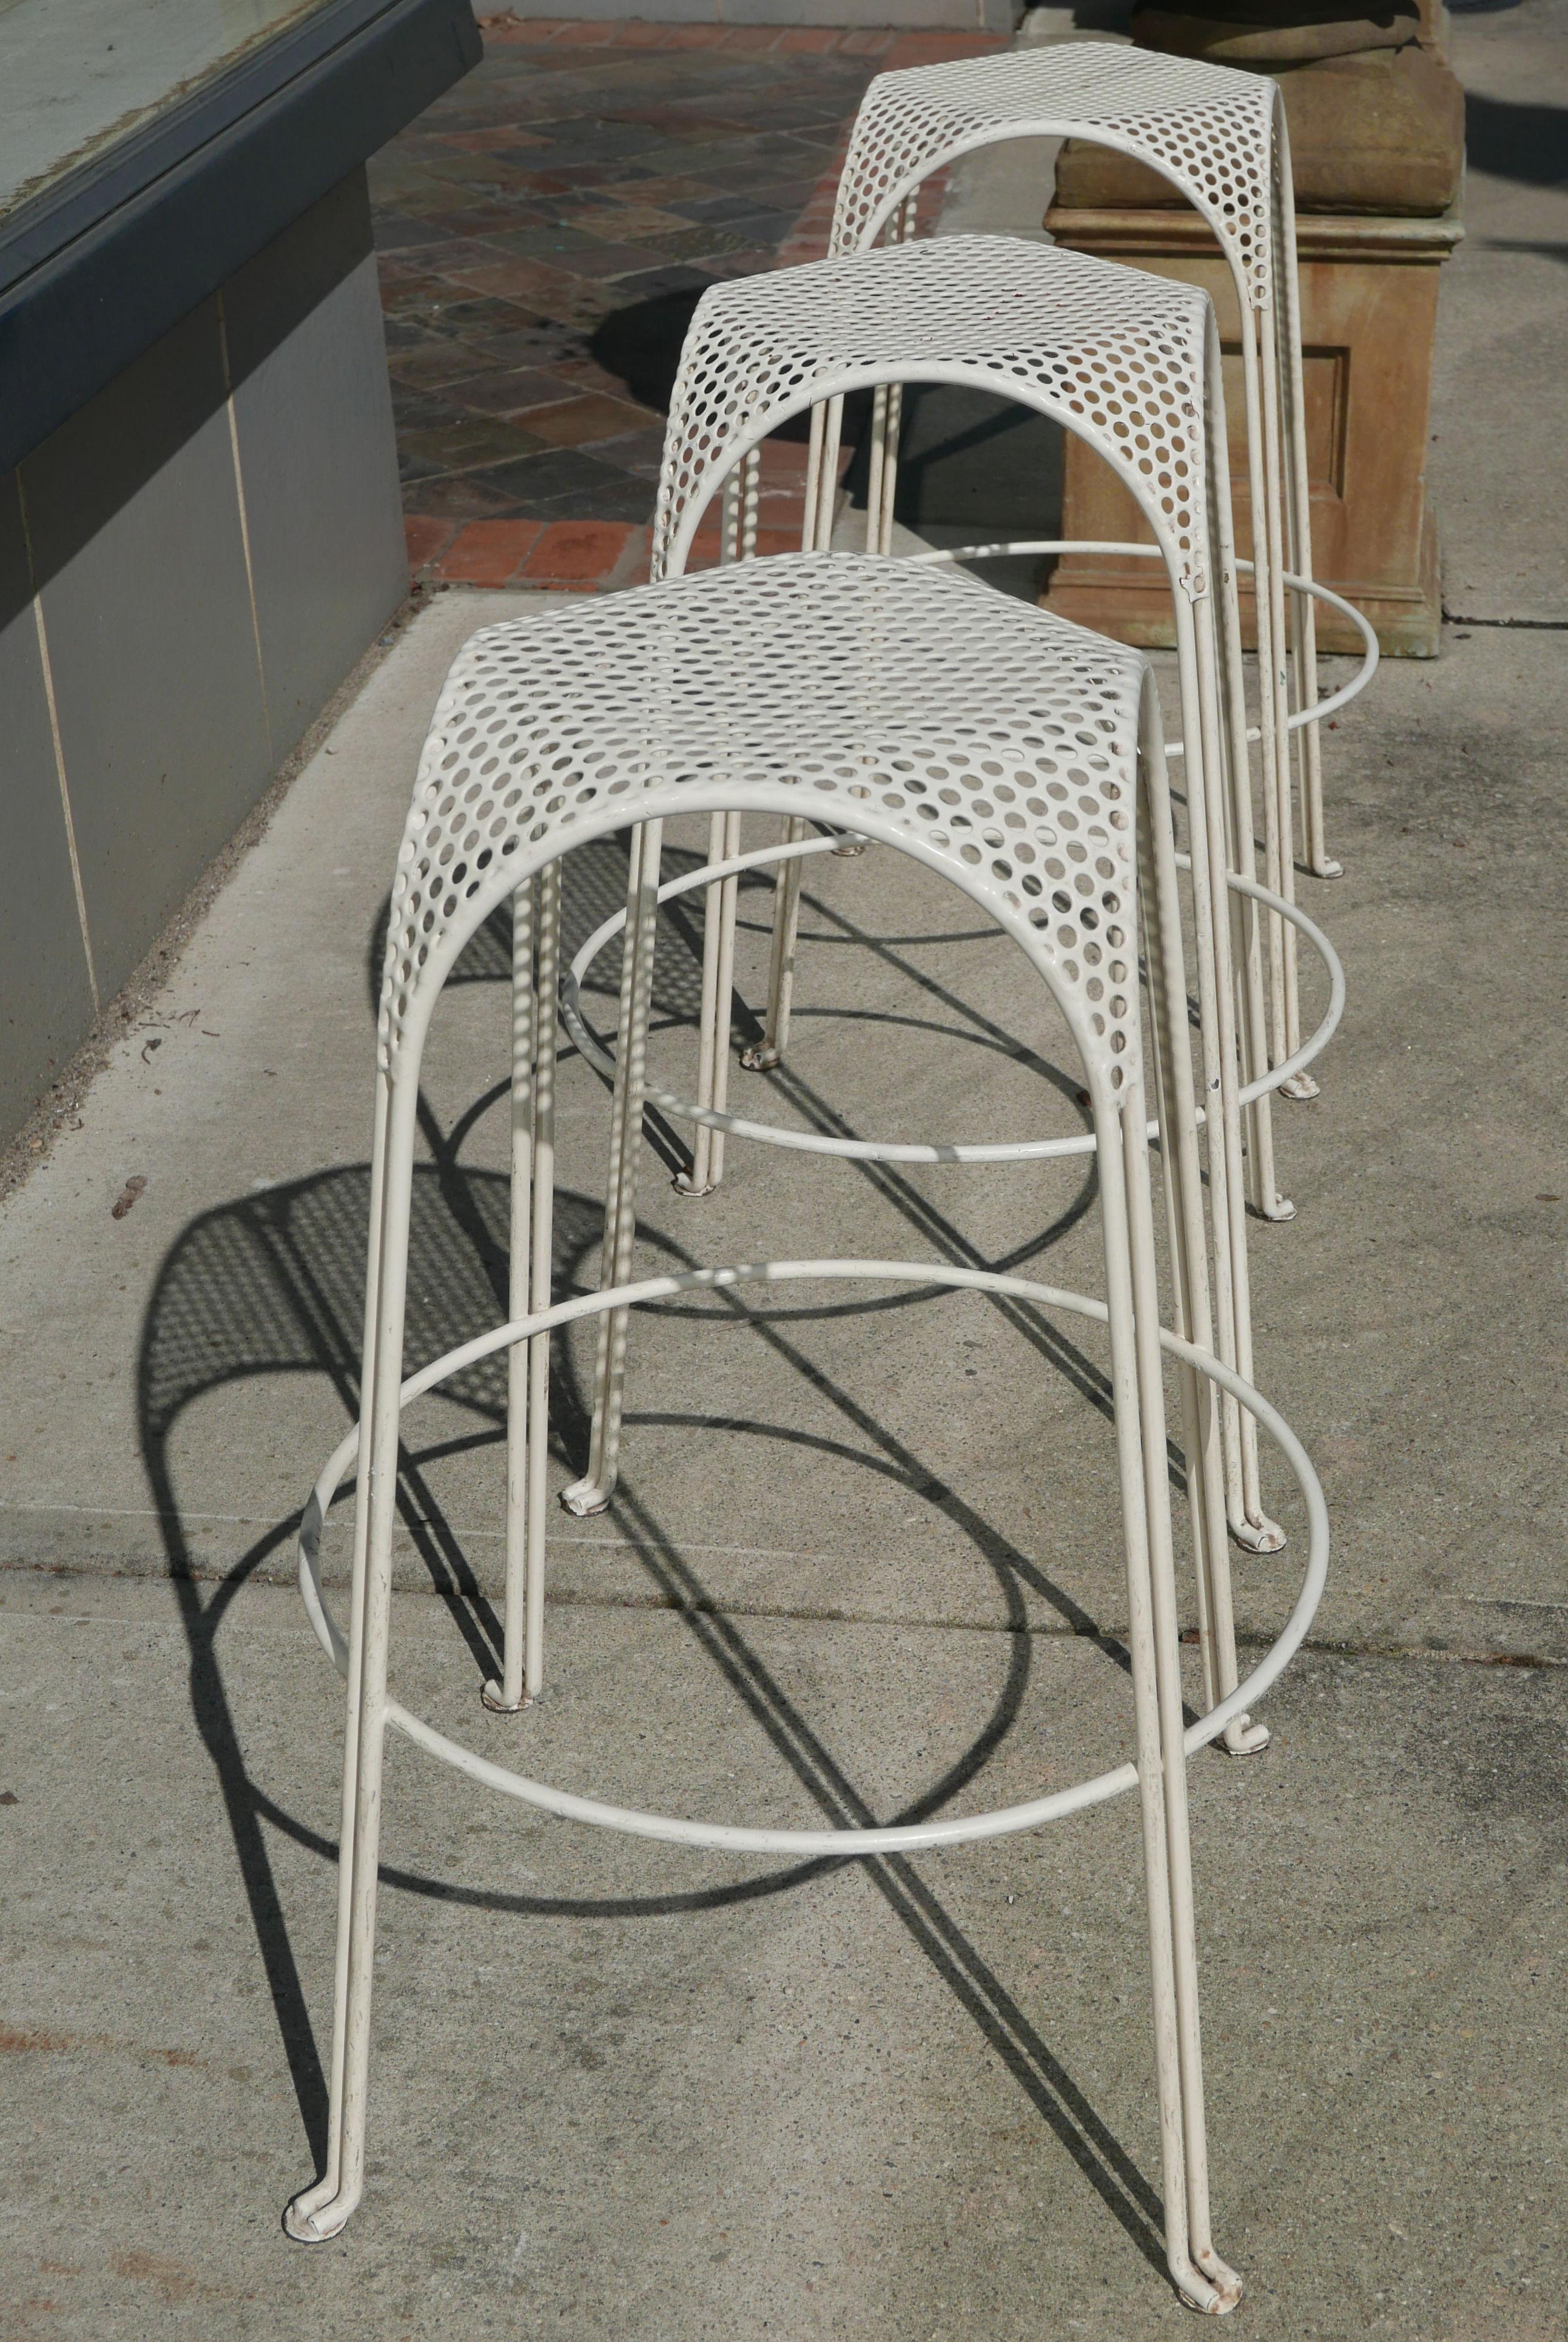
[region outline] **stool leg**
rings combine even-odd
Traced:
[[[612,1108],[611,1153],[601,1290],[629,1281],[634,1236],[636,1181],[640,1158],[663,824],[654,820],[634,831],[633,898],[629,906],[622,985],[621,1037]],[[604,1314],[596,1361],[594,1406],[588,1473],[563,1492],[561,1501],[577,1517],[604,1510],[617,1477],[629,1312],[619,1308]]]
[[[1161,1139],[1176,1330],[1201,1348],[1213,1349],[1201,1175],[1171,810],[1157,700],[1151,689],[1145,699],[1140,766],[1139,846],[1150,1006],[1146,1032]],[[1199,1627],[1207,1706],[1213,1708],[1239,1681],[1227,1538],[1220,1415],[1210,1378],[1184,1365],[1178,1372],[1193,1542]],[[1253,1754],[1268,1744],[1268,1729],[1243,1715],[1225,1728],[1222,1745],[1232,1754]]]
[[[752,1070],[771,1070],[780,1063],[788,1042],[798,930],[802,867],[799,857],[780,865],[774,886],[774,904],[766,1019],[763,1041],[742,1053],[742,1065]],[[784,824],[785,843],[797,843],[804,839],[807,825],[803,818],[791,816]]]
[[[739,877],[735,873],[723,881],[720,903],[720,936],[715,1006],[716,1022],[711,1105],[719,1113],[727,1110]],[[715,1187],[723,1178],[726,1133],[716,1127],[710,1134],[709,1176]],[[742,848],[741,815],[735,811],[726,816],[722,851],[724,860],[735,857]]]
[[[727,1108],[734,986],[734,954],[740,876],[733,874],[722,882],[719,907],[720,936],[715,1003],[717,1023],[710,1106],[721,1112]],[[760,449],[747,456],[740,545],[741,558],[755,558],[760,475]],[[725,816],[722,853],[726,860],[739,855],[742,845],[742,816],[735,810]],[[716,1187],[724,1174],[726,1135],[721,1127],[711,1132],[709,1176]]]
[[[1228,716],[1230,862],[1239,876],[1256,877],[1253,796],[1247,746],[1247,716],[1233,527],[1223,414],[1210,413],[1212,521],[1219,549],[1220,636]],[[1278,580],[1256,518],[1268,499],[1256,431],[1259,407],[1254,310],[1243,312],[1242,325],[1249,471],[1253,513],[1254,575],[1262,705],[1260,717],[1266,856],[1276,832],[1283,746],[1283,701],[1270,600]],[[1234,937],[1234,956],[1241,980],[1240,1026],[1243,1078],[1250,1084],[1271,1066],[1264,962],[1272,982],[1277,963],[1277,917],[1264,916],[1257,903],[1228,890]],[[1279,1194],[1274,1161],[1271,1094],[1265,1092],[1247,1108],[1252,1197],[1258,1213],[1273,1220],[1293,1217],[1293,1206]],[[1218,368],[1217,337],[1211,358]]]
[[[1280,436],[1281,388],[1278,371],[1277,331],[1272,311],[1263,322],[1262,348],[1263,427],[1266,479],[1269,495],[1268,520],[1272,614],[1283,658],[1285,636],[1282,515],[1285,490],[1282,475]],[[1291,787],[1291,761],[1287,752],[1281,764],[1278,798],[1280,876],[1275,886],[1287,902],[1294,902],[1295,844]],[[1283,985],[1283,1025],[1281,1055],[1290,1055],[1301,1043],[1296,929],[1283,921],[1283,933],[1281,963]],[[1280,727],[1286,739],[1284,678],[1282,671],[1278,694]],[[1316,1094],[1313,1083],[1297,1096]]]
[[[807,508],[806,524],[811,541],[803,541],[803,551],[825,551],[831,547],[838,490],[838,465],[841,448],[844,401],[839,396],[826,403],[818,469],[814,483],[814,504]]]
[[[729,1033],[738,878],[733,876],[704,889],[704,923],[696,1103],[723,1112],[727,1096]],[[753,449],[724,482],[722,541],[724,562],[755,557],[761,451]],[[724,1133],[698,1124],[694,1139],[692,1169],[677,1175],[673,1183],[677,1193],[698,1199],[715,1189],[723,1176]],[[713,815],[709,824],[708,859],[713,864],[740,852],[741,825],[739,813]]]
[[[820,501],[823,458],[825,443],[828,406],[832,402],[814,405],[811,409],[806,472],[803,508],[802,552],[816,550],[816,523]]]
[[[1219,1356],[1244,1376],[1251,1352],[1250,1295],[1238,1089],[1238,1056],[1233,976],[1225,899],[1226,849],[1213,595],[1191,600],[1179,592],[1174,598],[1181,672],[1204,1066],[1207,1149]],[[1283,1534],[1261,1512],[1255,1427],[1228,1398],[1223,1403],[1227,1510],[1232,1535],[1249,1550],[1278,1550]]]
[[[1232,1362],[1243,1377],[1252,1379],[1250,1277],[1239,1092],[1240,1056],[1232,969],[1215,966],[1219,1017],[1221,1130],[1224,1194],[1213,1197],[1216,1218],[1223,1206],[1229,1261]],[[1229,924],[1222,907],[1228,903],[1224,789],[1211,784],[1210,775],[1223,776],[1223,760],[1215,686],[1223,672],[1216,630],[1215,596],[1211,593],[1193,606],[1200,648],[1199,693],[1204,727],[1203,790],[1210,856],[1216,951],[1229,959]],[[1234,1485],[1228,1492],[1232,1534],[1250,1551],[1276,1551],[1283,1546],[1283,1533],[1264,1514],[1261,1501],[1256,1425],[1231,1400],[1224,1408],[1228,1446],[1234,1450]],[[1216,1157],[1212,1131],[1209,1156],[1212,1188]],[[1221,1318],[1222,1356],[1227,1328]]]
[[[1287,131],[1281,100],[1275,110],[1274,240],[1280,256],[1278,315],[1283,432],[1289,446],[1286,476],[1286,526],[1291,568],[1304,580],[1313,576],[1299,280],[1293,195]],[[1323,879],[1342,875],[1343,866],[1327,852],[1323,816],[1320,726],[1309,722],[1298,733],[1304,854],[1310,871]],[[1293,595],[1292,664],[1297,712],[1316,706],[1319,696],[1316,665],[1315,604],[1311,595]]]
[[[1279,548],[1277,467],[1271,471],[1266,451],[1261,340],[1272,328],[1272,313],[1248,306],[1243,312],[1242,342],[1247,408],[1247,432],[1259,682],[1260,729],[1263,767],[1264,866],[1266,884],[1277,893],[1283,886],[1281,807],[1290,786],[1290,748],[1285,719],[1283,597],[1277,587]],[[1271,912],[1266,921],[1269,996],[1273,1056],[1263,1063],[1278,1062],[1285,1051],[1285,981],[1283,923]]]
[[[543,1313],[552,1306],[554,1276],[554,1115],[561,920],[562,875],[558,860],[541,874],[536,1018],[530,1315]],[[533,1336],[528,1342],[529,1394],[528,1520],[524,1615],[524,1697],[536,1700],[543,1687],[551,1336],[547,1331]]]
[[[534,1159],[534,1066],[537,1017],[534,959],[534,881],[529,878],[513,895],[512,1050],[508,1317],[514,1320],[527,1315],[530,1306]],[[507,1356],[507,1466],[502,1677],[485,1684],[481,1695],[485,1706],[498,1712],[516,1712],[524,1704],[524,1614],[528,1556],[528,1487],[531,1434],[528,1363],[525,1346],[514,1346]]]
[[[1216,886],[1204,766],[1204,738],[1198,714],[1199,663],[1193,608],[1180,593],[1174,596],[1183,729],[1205,1122],[1205,1152],[1209,1167],[1209,1209],[1213,1236],[1213,1269],[1218,1355],[1227,1366],[1234,1363],[1234,1303],[1223,1108],[1227,1078],[1223,1006],[1230,989],[1228,929],[1215,898],[1223,882]],[[1222,1406],[1227,1514],[1234,1519],[1241,1505],[1240,1463],[1226,1407]]]
[[[868,462],[865,552],[877,555],[884,550],[882,515],[888,431],[889,387],[881,384],[874,390]]]
[[[1215,2256],[1208,2234],[1205,2140],[1197,2017],[1191,1877],[1160,1355],[1142,1081],[1134,1077],[1120,1114],[1103,1099],[1096,1104],[1118,1463],[1122,1487],[1129,1603],[1129,1641],[1148,1907],[1168,2269],[1183,2298],[1205,2312],[1225,2312],[1240,2298],[1240,2282]]]
[[[1222,1124],[1225,1172],[1223,1209],[1229,1241],[1232,1363],[1246,1380],[1253,1377],[1249,1242],[1247,1236],[1237,1084],[1246,1056],[1234,1024],[1227,1033],[1222,1014]],[[1228,1441],[1233,1454],[1236,1486],[1232,1494],[1230,1533],[1247,1550],[1274,1552],[1284,1546],[1283,1533],[1263,1511],[1261,1495],[1257,1428],[1253,1418],[1232,1401],[1224,1408]],[[1280,1216],[1292,1216],[1294,1207],[1279,1200]],[[1209,814],[1213,824],[1213,793],[1210,793]],[[1224,888],[1227,902],[1234,900],[1230,888]],[[1268,1174],[1272,1182],[1272,1154],[1268,1159]],[[1211,1143],[1211,1180],[1214,1158]]]
[[[323,2178],[295,2199],[285,2215],[285,2227],[304,2241],[313,2240],[308,2220],[318,2207],[332,2200],[337,2193],[341,2139],[340,2121],[348,1969],[347,1958],[354,1877],[352,1854],[357,1803],[357,1767],[365,1640],[364,1621],[367,1571],[372,1405],[380,1292],[380,1267],[388,1093],[385,1077],[378,1077],[373,1140],[360,1406],[360,1440],[356,1468],[355,1515],[348,1621],[349,1665],[346,1686],[345,1754],[341,1807],[337,1923],[327,2163]]]
[[[560,919],[560,867],[555,862],[541,876],[535,984],[530,882],[514,897],[514,1038],[512,1210],[508,1316],[514,1320],[549,1308],[553,1296],[554,1114]],[[484,1686],[483,1702],[494,1712],[514,1713],[538,1697],[543,1681],[545,1493],[547,1483],[550,1336],[543,1333],[513,1346],[508,1355],[507,1550],[502,1679]]]
[[[874,392],[869,457],[865,552],[883,556],[891,555],[898,466],[898,446],[902,417],[903,385],[895,384],[879,385]]]
[[[632,978],[642,903],[641,879],[644,830],[641,824],[632,829],[629,841],[626,920],[624,931],[615,1061],[616,1071],[612,1088],[600,1276],[601,1290],[614,1284],[613,1263],[618,1242],[620,1189],[623,1167],[624,1073],[628,1061],[633,996]],[[588,1514],[602,1510],[608,1495],[599,1496],[604,1400],[608,1367],[610,1326],[607,1314],[598,1320],[589,1466],[586,1476],[562,1491],[561,1503],[569,1512]]]
[[[377,1291],[364,1376],[369,1397],[362,1400],[361,1488],[363,1532],[356,1521],[356,1578],[351,1612],[349,1703],[344,1778],[344,1833],[340,1846],[339,1925],[327,2170],[321,2181],[292,2200],[285,2214],[285,2230],[299,2242],[321,2242],[342,2232],[363,2192],[390,1613],[391,1551],[398,1476],[400,1391],[416,1083],[411,1075],[378,1110],[378,1136],[385,1147],[377,1218],[372,1232],[371,1266]]]
[[[1123,1117],[1131,1268],[1136,1327],[1151,1612],[1159,1719],[1159,1748],[1185,2189],[1187,2257],[1208,2282],[1208,2295],[1193,2287],[1191,2267],[1179,2265],[1167,2238],[1168,2263],[1182,2292],[1202,2309],[1224,2312],[1241,2298],[1241,2280],[1214,2250],[1211,2223],[1179,1636],[1165,1456],[1165,1430],[1144,1116],[1139,1086],[1134,1082]]]
[[[884,455],[882,499],[877,539],[874,549],[880,555],[891,555],[897,483],[904,385],[895,383],[888,386],[886,424]]]
[[[734,948],[738,905],[738,875],[734,874],[704,889],[704,932],[696,1103],[720,1113],[726,1110],[732,1022]],[[713,1192],[723,1178],[725,1133],[720,1128],[698,1124],[694,1140],[692,1171],[677,1175],[673,1184],[677,1193],[697,1199]],[[732,858],[741,851],[741,815],[715,814],[710,820],[707,859],[714,864]]]
[[[741,1063],[750,1070],[770,1070],[778,1065],[787,1046],[794,977],[801,879],[800,864],[796,861],[781,865],[775,882],[768,997],[763,1042],[743,1052]],[[844,400],[837,396],[813,409],[802,551],[826,550],[831,545],[837,491],[837,468],[841,445]],[[804,823],[792,819],[785,825],[785,842],[797,843],[806,835]],[[857,852],[858,840],[845,843]]]
[[[720,963],[723,943],[724,896],[728,881],[714,881],[704,889],[704,941],[699,1020],[699,1049],[696,1104],[710,1109],[714,1102],[718,1047]],[[710,1194],[716,1184],[713,1165],[714,1131],[701,1123],[694,1127],[692,1169],[676,1175],[672,1184],[678,1194],[695,1199]],[[731,816],[718,812],[710,817],[707,850],[708,862],[714,865],[724,859]]]

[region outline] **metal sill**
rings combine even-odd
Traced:
[[[477,62],[483,50],[468,0],[327,0],[327,4],[14,212],[0,228],[0,472],[2,475],[312,205],[365,161]]]

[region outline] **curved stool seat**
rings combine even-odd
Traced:
[[[1031,405],[1084,439],[1115,471],[1148,521],[1173,593],[1181,673],[1182,742],[1208,894],[1223,906],[1223,873],[1257,877],[1218,336],[1212,305],[1202,291],[1088,256],[1001,236],[964,235],[865,251],[710,288],[694,312],[672,396],[651,561],[654,576],[681,572],[707,502],[768,433],[806,408],[828,412],[843,392],[917,381],[954,383]],[[1230,922],[1199,904],[1199,979],[1209,976],[1210,1073],[1242,1050],[1249,1077],[1292,1054],[1300,1042],[1293,926],[1253,917],[1233,941]],[[787,1043],[796,884],[783,887],[766,1033],[754,1065],[774,1064]],[[1268,1218],[1292,1216],[1275,1178],[1272,1120],[1265,1096],[1249,1117],[1252,1202]],[[1263,792],[1265,882],[1289,900],[1293,883],[1274,795]],[[1240,1246],[1242,1144],[1238,1128],[1226,1173],[1235,1180],[1233,1246]],[[1232,1035],[1231,961],[1240,976],[1239,1031]],[[818,476],[831,485],[837,461],[830,433]],[[694,1184],[715,1184],[721,1167],[702,1157]],[[731,896],[713,905],[721,928],[734,908]],[[722,1035],[710,1051],[715,1068],[724,1059]]]
[[[1285,893],[1292,875],[1289,734],[1298,732],[1302,843],[1308,867],[1322,877],[1338,875],[1324,841],[1313,598],[1339,600],[1317,592],[1312,575],[1299,291],[1288,134],[1282,93],[1269,76],[1136,47],[1078,40],[878,75],[864,95],[842,170],[829,250],[863,250],[884,233],[913,235],[921,188],[934,172],[982,147],[1018,138],[1072,138],[1114,149],[1154,170],[1203,215],[1229,266],[1238,305],[1250,495],[1260,572],[1257,596],[1259,667],[1266,710],[1264,788],[1279,794]],[[1288,630],[1296,706],[1289,715],[1284,650]],[[891,518],[892,478],[874,490]],[[896,417],[884,435],[895,464]],[[1284,591],[1293,596],[1287,628]]]
[[[652,550],[655,576],[681,573],[705,508],[760,441],[793,416],[850,391],[914,380],[951,382],[1007,396],[1075,431],[1111,465],[1141,507],[1165,565],[1175,614],[1204,1095],[1218,1106],[1218,1140],[1208,1151],[1221,1356],[1246,1376],[1253,1368],[1246,1201],[1270,1219],[1293,1216],[1276,1179],[1268,1068],[1287,1063],[1285,1010],[1295,992],[1294,923],[1266,911],[1248,888],[1257,880],[1218,336],[1212,305],[1203,292],[1090,257],[999,236],[964,235],[874,249],[711,287],[696,306],[673,391]],[[736,892],[730,880],[709,889],[696,1104],[724,1110]],[[777,894],[765,1041],[747,1060],[761,1068],[776,1063],[788,1037],[800,867],[786,864]],[[1234,1420],[1227,1481],[1233,1531],[1244,1545],[1270,1550],[1279,1538],[1261,1503],[1255,1436],[1249,1419]],[[722,1124],[700,1129],[688,1186],[703,1193],[722,1176]],[[1265,822],[1267,885],[1288,900],[1276,827]],[[709,859],[730,861],[739,846],[734,816],[711,831]],[[1227,888],[1232,869],[1249,887]]]
[[[288,2233],[318,2242],[344,2229],[364,2189],[385,1734],[394,1728],[480,1783],[568,1817],[685,1844],[866,1854],[1000,1834],[1136,1787],[1148,1913],[1167,2266],[1182,2297],[1209,2313],[1231,2309],[1242,2287],[1212,2240],[1186,1767],[1193,1749],[1249,1730],[1230,1616],[1218,1418],[1229,1407],[1266,1424],[1305,1494],[1312,1531],[1304,1586],[1284,1635],[1249,1682],[1266,1688],[1304,1634],[1327,1563],[1323,1501],[1298,1444],[1243,1376],[1214,1356],[1178,896],[1157,703],[1142,657],[962,579],[862,556],[799,556],[724,568],[481,632],[457,658],[423,754],[393,886],[380,1006],[360,1425],[322,1475],[301,1536],[302,1587],[320,1636],[347,1679],[327,2167],[287,2208]],[[504,1348],[509,1356],[505,1621],[500,1677],[485,1688],[494,1732],[517,1731],[544,1679],[548,1353],[556,1326],[596,1316],[611,1402],[597,1420],[591,1468],[613,1479],[630,1311],[691,1286],[850,1276],[991,1291],[1104,1320],[1127,1595],[1132,1760],[1069,1791],[984,1816],[923,1818],[914,1831],[779,1833],[650,1814],[564,1793],[464,1746],[389,1697],[391,1565],[404,1406],[451,1374]],[[798,813],[907,855],[988,914],[1064,1025],[1080,1058],[1095,1140],[1106,1295],[1100,1302],[1008,1276],[895,1260],[764,1262],[636,1281],[629,1274],[647,1052],[646,995],[664,822],[676,814]],[[514,1051],[512,1261],[508,1322],[407,1377],[404,1362],[411,1198],[425,1043],[438,998],[466,945],[509,898],[524,1048]],[[631,831],[636,877],[612,1116],[604,1289],[557,1303],[551,1290],[555,1021],[562,857],[615,831]],[[1176,1368],[1209,1716],[1193,1735],[1183,1721],[1164,1371]],[[330,1618],[319,1587],[315,1544],[335,1488],[355,1468],[355,1539],[346,1633]],[[1176,1333],[1161,1329],[1149,1106],[1166,1134],[1161,1170]]]

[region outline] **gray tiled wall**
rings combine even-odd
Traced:
[[[317,204],[0,482],[0,696],[11,899],[0,926],[0,1143],[10,1135],[250,806],[406,591],[401,508],[364,172]],[[44,678],[45,646],[57,719],[57,754]]]
[[[265,787],[271,766],[235,472],[215,304],[209,301],[166,335],[22,465],[35,580],[53,671],[61,747],[99,992],[105,1000],[120,988],[195,877]]]
[[[0,1134],[7,1135],[18,1126],[92,1021],[94,1002],[74,887],[64,808],[52,739],[42,654],[31,594],[20,505],[15,475],[0,479],[0,708],[3,712],[5,879],[0,906]]]
[[[406,592],[407,572],[395,445],[366,186],[362,173],[343,185],[240,271],[224,291],[226,337],[273,752],[281,760],[364,651],[375,626]]]

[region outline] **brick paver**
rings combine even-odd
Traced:
[[[821,255],[844,144],[863,91],[876,71],[1004,46],[999,35],[484,19],[484,61],[373,162],[370,174],[412,567],[430,580],[584,589],[627,582],[645,561],[668,391],[689,314],[704,286]],[[766,545],[797,540],[803,447],[769,447],[761,517]]]

